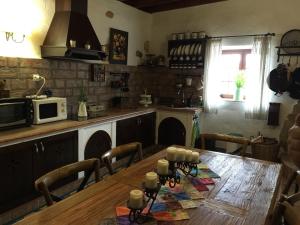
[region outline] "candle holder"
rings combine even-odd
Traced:
[[[180,170],[184,173],[184,175],[188,176],[189,175],[193,177],[197,177],[198,173],[198,169],[197,164],[199,163],[193,162],[186,162],[182,161],[184,162],[177,162],[176,164],[176,168]],[[193,170],[197,171],[194,173],[192,173]]]
[[[130,210],[129,216],[128,217],[130,222],[133,223],[135,222],[139,224],[143,223],[151,219],[150,212],[153,205],[157,197],[159,191],[161,187],[161,183],[157,183],[157,187],[153,189],[149,188],[146,188],[145,183],[143,183],[142,186],[144,190],[144,194],[147,198],[147,200],[144,200],[143,207],[138,209],[133,208],[128,204],[129,202],[128,200],[127,205]],[[150,205],[146,214],[143,213],[144,209],[146,208],[149,203],[150,202],[151,202]]]
[[[128,217],[129,221],[132,223],[136,222],[136,223],[140,224],[144,222],[145,222],[147,215],[143,214],[142,213],[144,209],[145,209],[147,205],[147,201],[145,200],[143,200],[143,206],[140,208],[132,208],[129,204],[129,199],[127,202],[127,206],[130,210]]]
[[[175,185],[180,183],[180,176],[176,174],[177,169],[176,166],[176,162],[174,161],[169,161],[169,173],[166,175],[157,174],[159,175],[159,178],[160,184],[165,185],[168,180],[169,186],[171,188],[175,188],[173,187],[177,186]]]

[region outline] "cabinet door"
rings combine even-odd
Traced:
[[[139,141],[138,128],[138,119],[137,117],[133,117],[133,118],[126,119],[118,121],[117,120],[116,135],[116,145],[118,146],[124,144],[126,144],[132,142]]]
[[[139,123],[139,140],[142,144],[144,149],[145,148],[155,144],[155,125],[156,113],[149,113],[151,114],[147,114],[140,116],[139,117],[140,122]]]
[[[71,132],[44,138],[34,142],[34,146],[38,146],[38,152],[34,152],[34,170],[35,174],[34,175],[35,179],[36,179],[50,171],[63,166],[78,161],[78,135],[76,130],[75,132]],[[76,179],[73,175],[71,178],[63,182],[64,184],[72,180]]]
[[[25,202],[29,200],[33,197],[34,193],[34,181],[33,177],[32,156],[32,142],[23,142],[25,143],[10,146],[6,147],[0,149],[0,177],[1,181],[0,190],[0,212],[7,210]]]

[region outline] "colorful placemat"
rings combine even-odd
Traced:
[[[168,182],[162,186],[153,205],[151,209],[151,214],[155,220],[153,221],[149,221],[146,225],[174,225],[173,221],[180,220],[184,220],[189,219],[189,216],[185,209],[197,208],[201,204],[200,200],[206,197],[209,190],[208,186],[216,184],[214,179],[221,177],[213,171],[209,169],[207,165],[201,163],[198,166],[198,176],[196,177],[184,176],[181,172],[176,174],[181,178],[180,184],[176,184],[175,188],[170,188]],[[116,211],[117,217],[110,220],[103,221],[100,225],[134,225],[129,221],[128,217],[130,210],[126,207],[116,207]],[[143,210],[144,215],[148,212],[149,206]]]

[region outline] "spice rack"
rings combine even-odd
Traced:
[[[203,38],[201,39],[197,39],[175,40],[170,40],[168,43],[168,47],[169,67],[172,69],[193,69],[202,68],[204,67],[205,59],[205,53],[207,38]]]

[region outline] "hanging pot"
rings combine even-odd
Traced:
[[[276,68],[271,71],[267,78],[267,83],[270,89],[275,92],[275,95],[285,93],[283,92],[287,91],[289,85],[288,80],[288,69],[286,65],[284,64],[279,64]]]

